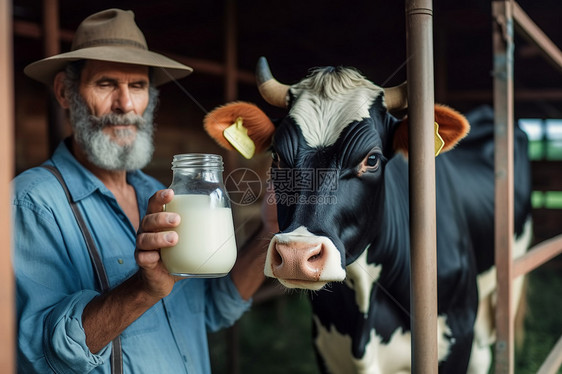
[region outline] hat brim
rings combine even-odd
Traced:
[[[55,74],[63,70],[69,62],[85,59],[131,64],[153,67],[152,83],[156,86],[161,85],[170,81],[180,79],[190,74],[194,69],[157,53],[150,51],[132,47],[97,46],[97,47],[85,48],[49,57],[32,63],[25,67],[24,73],[30,77],[48,85],[52,85]]]

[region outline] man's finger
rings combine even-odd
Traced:
[[[171,212],[161,212],[159,213],[154,213],[146,215],[143,219],[141,223],[141,232],[151,232],[166,231],[176,227],[179,225],[181,218],[179,214]]]
[[[152,233],[150,232],[140,233],[137,237],[136,245],[138,249],[143,250],[153,250],[161,248],[166,248],[177,244],[178,240],[178,234],[173,231],[165,231],[163,232]]]
[[[170,189],[163,189],[165,190],[160,190],[155,193],[149,200],[147,209],[147,213],[154,213],[161,212],[164,210],[163,206],[171,202],[174,196],[174,191]]]

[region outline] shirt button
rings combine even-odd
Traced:
[[[182,355],[183,360],[186,362],[187,362],[187,357],[184,355]]]
[[[124,260],[120,258],[117,260],[119,264],[123,264],[124,262]]]

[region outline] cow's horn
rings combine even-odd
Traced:
[[[384,88],[385,97],[385,101],[388,111],[397,111],[406,109],[408,107],[407,96],[407,81],[397,86],[392,87]]]
[[[257,64],[256,73],[256,78],[259,91],[262,97],[270,104],[277,107],[285,108],[288,106],[287,101],[287,95],[290,86],[280,83],[273,77],[265,57],[260,57]]]

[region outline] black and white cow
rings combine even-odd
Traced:
[[[271,146],[273,157],[271,176],[275,188],[280,232],[270,241],[264,274],[277,278],[285,287],[309,289],[313,312],[315,345],[322,371],[329,373],[410,373],[410,304],[409,207],[407,151],[407,120],[396,119],[389,110],[405,108],[404,87],[383,89],[367,80],[353,68],[317,68],[299,83],[288,86],[274,80],[263,58],[257,66],[261,93],[270,104],[288,108],[288,115],[274,123],[253,104],[236,102],[217,108],[206,117],[205,128],[221,145],[231,148],[222,131],[240,117],[259,151]],[[494,224],[493,117],[490,108],[481,109],[466,118],[448,107],[436,106],[436,120],[447,151],[436,158],[439,362],[441,373],[487,373],[491,360],[489,344],[493,342],[494,268]],[[530,240],[530,183],[526,136],[517,129],[515,146],[516,190],[516,252],[525,252]]]

